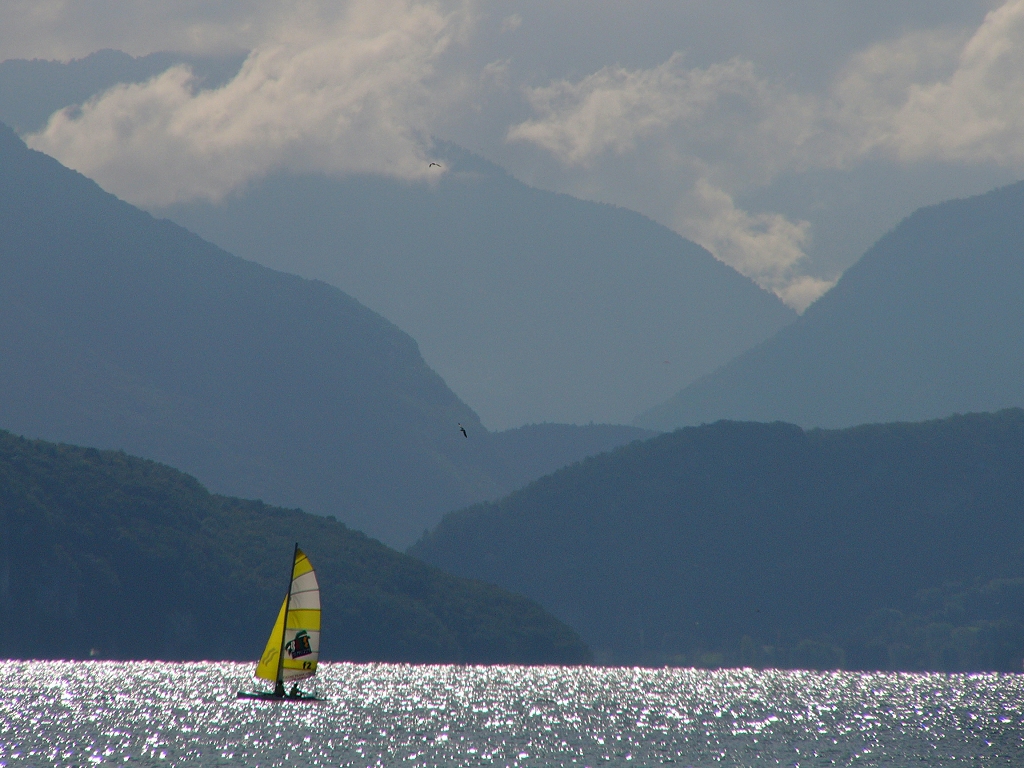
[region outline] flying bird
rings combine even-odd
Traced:
[[[440,164],[435,162],[431,162],[428,167],[428,168],[433,167],[435,166],[440,168],[441,166]]]
[[[465,438],[468,438],[468,435],[465,429],[461,423],[458,424],[458,425],[461,432]]]

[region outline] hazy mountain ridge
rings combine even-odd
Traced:
[[[285,591],[292,544],[297,540],[317,568],[323,603],[324,658],[332,660],[505,663],[580,663],[591,657],[574,633],[527,600],[490,586],[449,576],[326,518],[211,494],[193,478],[163,465],[115,452],[26,440],[0,430],[0,573],[0,601],[5,619],[0,625],[0,655],[6,658],[257,659],[265,644]]]
[[[895,669],[1018,669],[1024,650],[1024,609],[1015,597],[1024,594],[1024,497],[1024,411],[1012,410],[915,424],[903,423],[805,432],[794,425],[726,422],[684,429],[594,457],[542,479],[496,503],[481,504],[449,515],[409,552],[451,572],[492,582],[531,597],[579,631],[601,660],[619,663],[744,664]]]
[[[416,337],[429,364],[495,429],[535,422],[626,422],[792,321],[796,315],[771,294],[712,257],[706,250],[634,211],[530,188],[497,166],[449,142],[437,141],[433,151],[444,167],[430,184],[414,184],[378,177],[270,176],[215,206],[200,201],[156,210],[237,255],[338,286]],[[0,63],[0,118],[23,132],[40,129],[54,109],[77,105],[116,83],[142,82],[178,62],[193,68],[199,87],[218,87],[237,71],[244,56],[198,57],[166,52],[138,58],[107,49],[72,62],[12,60]]]
[[[834,288],[814,304],[795,323],[638,418],[636,424],[666,429],[725,418],[767,421],[779,419],[807,426],[839,427],[868,422],[933,418],[970,411],[985,411],[1024,405],[1024,222],[1024,186],[1023,182],[976,196],[920,209],[887,234],[845,273]]]
[[[774,296],[713,257],[708,251],[636,212],[528,187],[494,164],[450,143],[436,142],[435,153],[444,168],[431,183],[408,183],[385,178],[273,175],[216,204],[198,201],[153,210],[245,258],[337,285],[415,336],[429,364],[493,427],[507,428],[534,421],[584,422],[629,422],[645,403],[654,404],[790,323],[797,315]]]
[[[628,443],[654,436],[655,432],[627,426],[598,424],[576,425],[546,423],[525,425],[518,428],[484,434],[484,446],[478,449],[482,452],[493,451],[493,456],[487,460],[488,473],[498,487],[507,492],[521,487],[562,467],[576,463],[586,457],[606,452]],[[475,440],[481,436],[474,435]]]
[[[532,463],[544,470],[645,434],[635,428],[580,428],[576,453],[558,444],[550,452],[540,431],[532,453],[518,436],[513,467],[502,438],[485,432],[476,416],[422,360],[415,340],[335,287],[279,272],[232,256],[169,221],[160,221],[108,194],[89,180],[25,146],[10,130],[0,129],[0,382],[0,426],[30,436],[127,451],[182,467],[214,490],[329,514],[392,543],[407,544],[448,510],[511,490],[505,483],[526,481],[521,465]],[[457,430],[460,421],[473,437],[466,441]]]

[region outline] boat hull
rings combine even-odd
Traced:
[[[288,695],[281,696],[270,692],[251,692],[239,691],[236,698],[241,699],[247,699],[277,702],[305,703],[314,702],[319,702],[325,700],[314,695],[298,694],[294,696]]]

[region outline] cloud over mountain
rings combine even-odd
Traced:
[[[760,71],[753,62],[739,58],[705,67],[688,67],[681,53],[650,69],[606,68],[577,80],[565,79],[525,91],[535,116],[508,129],[509,141],[534,143],[569,168],[591,175],[622,171],[622,156],[636,156],[633,167],[654,175],[656,187],[672,186],[676,202],[673,224],[678,231],[702,244],[725,261],[801,309],[833,283],[800,274],[811,224],[771,213],[751,214],[735,206],[734,195],[786,172],[822,168],[841,169],[878,155],[903,164],[926,161],[985,162],[1024,166],[1024,1],[1012,0],[989,14],[970,36],[945,29],[912,33],[873,46],[853,57],[826,93],[800,92]]]
[[[62,160],[121,196],[140,204],[165,204],[191,198],[215,199],[274,169],[321,170],[331,173],[374,172],[406,178],[423,178],[426,174],[425,146],[433,112],[443,108],[449,84],[437,73],[436,62],[458,32],[458,16],[434,4],[399,2],[352,3],[336,19],[317,19],[317,26],[286,26],[253,50],[235,78],[218,89],[198,90],[188,67],[176,66],[143,84],[118,85],[76,109],[56,112],[45,129],[31,138],[32,146]]]
[[[222,196],[274,170],[377,173],[422,180],[431,136],[454,140],[499,161],[531,184],[637,209],[705,247],[800,310],[834,283],[841,265],[817,269],[808,255],[818,247],[815,205],[787,210],[769,194],[754,202],[751,196],[785,177],[824,170],[846,173],[872,163],[905,169],[934,165],[1000,168],[1001,177],[980,185],[993,186],[1024,166],[1024,0],[907,4],[901,9],[832,9],[823,15],[807,2],[788,0],[770,14],[752,2],[697,3],[666,9],[636,8],[626,15],[613,2],[588,5],[588,46],[604,47],[605,63],[585,52],[579,18],[522,1],[500,5],[484,0],[421,2],[410,0],[228,4],[69,2],[11,3],[0,9],[0,50],[7,55],[79,55],[90,46],[120,44],[136,53],[166,47],[195,51],[252,50],[238,77],[221,88],[202,90],[184,68],[175,68],[146,83],[114,88],[75,110],[60,113],[29,142],[134,203],[153,204]],[[811,49],[798,73],[795,62],[751,43],[756,25],[765,26],[779,49]],[[632,54],[632,24],[656,24],[679,31],[676,38],[653,28],[651,53]],[[954,185],[931,200],[917,200],[865,236],[868,242],[920,204],[974,191]]]
[[[883,114],[888,119],[876,139],[879,145],[906,161],[941,159],[970,162],[996,161],[1024,169],[1024,1],[1014,0],[989,14],[979,28],[955,54],[955,69],[946,77],[907,83],[903,102],[897,102],[891,115]]]

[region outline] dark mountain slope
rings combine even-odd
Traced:
[[[888,666],[889,649],[907,639],[880,639],[878,611],[922,612],[921,591],[1024,576],[1024,410],[914,424],[895,424],[806,432],[792,425],[725,422],[685,429],[626,447],[555,473],[496,503],[479,505],[450,515],[410,552],[453,573],[483,579],[532,597],[579,631],[601,658],[622,663],[698,662],[709,653],[733,663],[752,663],[740,653],[744,636],[752,648],[774,647],[765,664]],[[995,616],[973,614],[971,620],[1010,621],[999,652],[971,646],[946,661],[919,661],[917,666],[1016,669],[1024,652],[1024,606],[1006,602]],[[894,651],[893,659],[928,658],[923,645],[911,654]],[[798,649],[826,647],[825,662]],[[958,621],[971,612],[962,605]]]
[[[920,209],[884,237],[793,325],[677,394],[673,399],[641,416],[636,423],[664,429],[725,418],[790,421],[806,426],[844,426],[872,421],[913,420],[1024,405],[1024,182],[971,198]]]
[[[11,658],[69,658],[256,659],[262,651],[286,587],[292,542],[298,540],[316,567],[322,589],[324,652],[327,659],[460,662],[579,663],[590,655],[574,633],[527,600],[483,584],[452,577],[388,548],[330,519],[238,499],[212,496],[195,479],[163,465],[119,453],[25,440],[0,431],[0,656]]]
[[[623,422],[772,334],[797,316],[774,296],[712,257],[709,252],[635,212],[527,187],[496,166],[448,143],[436,147],[445,169],[431,186],[370,177],[273,176],[218,204],[195,202],[157,211],[231,251],[264,264],[335,284],[413,334],[427,361],[490,427],[505,428],[531,422]]]
[[[405,545],[448,510],[512,489],[506,482],[527,480],[520,465],[534,461],[546,470],[642,434],[634,428],[580,430],[576,453],[540,438],[510,466],[500,437],[489,437],[474,414],[422,360],[415,342],[387,321],[332,286],[275,271],[232,256],[169,221],[159,221],[100,190],[93,182],[26,146],[5,127],[0,136],[0,426],[35,437],[120,449],[182,467],[215,490],[330,514],[389,542]],[[466,425],[474,440],[463,440],[457,423]]]

